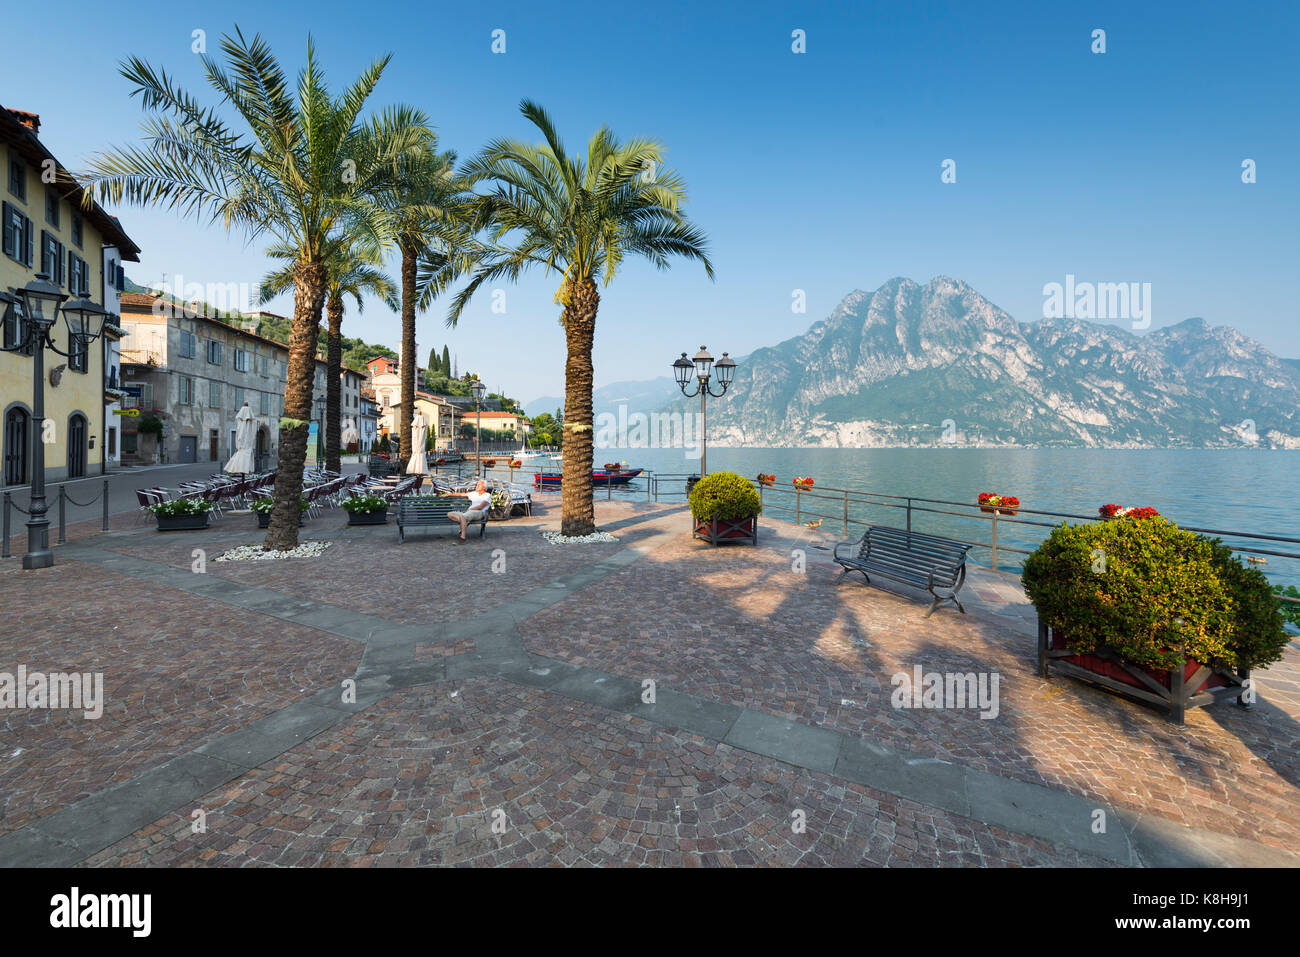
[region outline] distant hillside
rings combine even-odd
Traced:
[[[1067,319],[1020,323],[961,281],[940,276],[923,285],[904,278],[892,279],[873,292],[855,291],[804,334],[753,353],[739,367],[728,397],[709,404],[710,443],[734,446],[940,446],[948,442],[985,446],[1232,447],[1300,448],[1300,362],[1279,359],[1259,343],[1226,326],[1212,327],[1198,317],[1139,336],[1119,326]],[[695,404],[677,399],[670,407],[690,411]]]
[[[593,407],[595,416],[607,411],[616,415],[619,406],[626,405],[630,411],[646,411],[659,408],[679,393],[674,379],[665,376],[646,381],[621,381],[593,390]],[[526,415],[534,415],[544,412],[554,413],[556,409],[563,409],[564,397],[544,396],[525,404]]]

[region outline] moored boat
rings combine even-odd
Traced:
[[[591,477],[593,485],[600,486],[622,485],[628,483],[643,472],[644,468],[626,468],[610,469],[603,468],[592,470]],[[534,486],[539,488],[554,487],[560,487],[562,482],[562,471],[539,471],[534,474]]]

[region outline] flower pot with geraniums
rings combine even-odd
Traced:
[[[1000,495],[986,492],[981,492],[978,497],[978,504],[982,511],[990,513],[998,513],[1008,515],[1016,515],[1021,504],[1017,496]]]
[[[342,506],[348,513],[348,525],[382,525],[387,523],[388,501],[379,496],[371,494],[355,494],[342,501]]]
[[[1279,660],[1288,641],[1276,596],[1262,572],[1242,564],[1229,548],[1218,541],[1181,529],[1161,516],[1132,512],[1111,520],[1058,527],[1025,561],[1022,583],[1039,616],[1039,674],[1046,678],[1053,669],[1159,707],[1180,724],[1187,709],[1232,696],[1247,707],[1254,699],[1242,689],[1251,671]]]
[[[1098,508],[1099,516],[1103,519],[1133,518],[1138,519],[1158,517],[1160,513],[1154,507],[1130,507],[1126,508],[1114,503],[1109,503]]]
[[[150,506],[150,510],[156,517],[159,531],[204,529],[209,526],[210,514],[213,507],[209,502],[195,498],[185,498],[161,502]]]
[[[797,488],[810,488],[814,486],[814,479],[811,477],[794,477],[791,483]]]
[[[769,487],[773,486],[775,482],[775,474],[758,473],[756,479],[757,482],[760,486]]]
[[[761,502],[758,492],[747,479],[733,472],[715,472],[704,477],[694,484],[689,496],[689,502],[693,520],[693,536],[715,545],[734,543],[757,544],[757,518],[761,511]]]
[[[256,514],[259,528],[268,528],[270,516],[273,506],[273,498],[268,496],[256,499],[250,504],[250,509]],[[299,527],[304,524],[304,517],[311,504],[305,498],[300,498],[299,505]]]

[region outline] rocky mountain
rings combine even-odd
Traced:
[[[648,411],[659,408],[670,401],[679,391],[672,376],[663,376],[650,380],[617,382],[593,389],[593,409],[595,417],[607,412],[616,415],[620,406],[625,406],[630,410]],[[554,413],[557,408],[563,408],[565,399],[561,396],[542,396],[525,404],[525,413],[530,416],[545,412]]]
[[[1020,323],[962,281],[940,276],[923,285],[900,277],[871,292],[855,291],[804,334],[751,354],[738,368],[735,382],[725,399],[710,401],[710,444],[734,446],[824,446],[837,447],[980,445],[986,446],[1243,447],[1300,448],[1300,363],[1278,358],[1260,344],[1229,327],[1212,327],[1199,317],[1140,335],[1118,326],[1067,318]],[[676,400],[661,408],[693,412],[695,403]]]

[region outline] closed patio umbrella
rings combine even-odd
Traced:
[[[256,436],[256,424],[248,404],[245,403],[237,415],[236,450],[223,469],[229,474],[247,474],[255,472],[254,451]]]
[[[354,424],[353,419],[347,419],[341,432],[340,441],[342,446],[346,448],[352,443],[359,442],[360,435]]]
[[[426,474],[428,470],[425,453],[426,435],[426,427],[423,417],[417,413],[412,420],[412,441],[413,453],[408,461],[406,469],[406,474]]]

